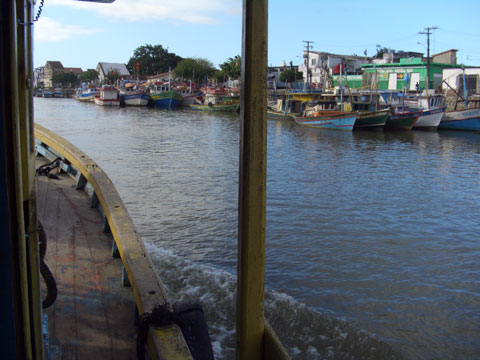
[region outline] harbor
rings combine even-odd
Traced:
[[[477,185],[480,135],[474,132],[447,131],[342,131],[315,129],[297,125],[294,121],[268,120],[267,125],[267,204],[266,315],[292,357],[300,359],[335,358],[385,358],[392,354],[404,359],[472,359],[478,354],[478,280],[480,269],[476,260],[480,252],[475,236],[478,232],[478,200],[480,193]],[[237,113],[208,113],[185,109],[174,111],[145,107],[105,107],[73,100],[36,98],[34,103],[37,122],[64,137],[92,157],[109,174],[134,222],[172,299],[202,298],[216,358],[230,359],[234,356],[234,296],[236,268],[238,149],[240,117]]]

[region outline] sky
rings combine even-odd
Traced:
[[[43,66],[46,61],[61,61],[64,67],[96,68],[97,62],[127,63],[137,47],[148,44],[159,45],[184,58],[191,57],[208,59],[217,67],[231,57],[241,54],[242,20],[242,0],[117,0],[110,4],[105,4],[71,0],[45,0],[39,20],[34,25],[34,67]],[[345,55],[375,55],[377,45],[397,50],[427,53],[427,36],[418,32],[425,32],[426,27],[437,27],[430,37],[430,53],[434,54],[451,49],[457,49],[457,63],[480,66],[480,29],[477,25],[480,1],[472,0],[401,1],[345,0],[341,1],[307,0],[270,0],[268,19],[268,63],[272,66],[280,66],[283,62],[301,64],[305,41],[311,41],[312,50]],[[36,0],[35,14],[41,0]]]

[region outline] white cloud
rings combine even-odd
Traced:
[[[74,37],[78,35],[91,35],[99,32],[102,30],[82,27],[77,25],[64,25],[57,21],[46,17],[41,17],[39,21],[35,23],[34,30],[34,40],[39,42],[44,41],[44,42],[65,40]]]
[[[87,10],[95,12],[106,19],[128,21],[172,20],[177,21],[179,20],[188,23],[212,24],[222,22],[226,16],[241,16],[241,0],[132,0],[117,0],[110,4],[92,3],[85,1],[49,0],[48,5],[67,6],[71,8]]]

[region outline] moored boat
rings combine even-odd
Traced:
[[[231,96],[226,94],[222,91],[214,91],[206,93],[203,100],[196,99],[196,102],[190,105],[191,108],[197,110],[208,111],[231,112],[235,112],[239,110],[240,104],[237,98]]]
[[[149,101],[149,95],[141,88],[136,84],[132,83],[128,83],[124,86],[120,87],[119,91],[120,95],[120,103],[129,106],[146,106]]]
[[[357,117],[355,124],[355,129],[379,129],[384,127],[391,113],[389,108],[376,111],[359,111]]]
[[[83,87],[78,89],[74,97],[77,100],[83,102],[93,102],[95,97],[98,93],[98,89],[95,87]]]
[[[276,104],[267,109],[267,118],[275,120],[294,120],[294,116],[301,116],[301,101],[289,99],[278,99]]]
[[[44,98],[52,98],[53,96],[53,92],[48,89],[43,89],[43,93],[42,93]]]
[[[109,86],[107,86],[99,89],[99,94],[96,95],[94,99],[95,104],[103,106],[118,106],[120,105],[120,101],[119,92],[117,88]]]
[[[413,127],[415,129],[436,129],[439,125],[445,113],[446,107],[440,107],[442,108],[428,109],[422,109],[422,113],[418,118]]]
[[[56,98],[64,98],[64,96],[63,92],[61,88],[55,88],[52,94],[53,97]]]
[[[318,128],[332,129],[341,130],[352,131],[356,121],[357,116],[357,112],[346,112],[330,110],[324,110],[322,111],[314,111],[311,115],[303,116],[295,116],[294,118],[296,123],[301,125]]]
[[[385,125],[384,129],[407,130],[411,130],[417,120],[421,114],[423,110],[412,110],[408,108],[402,108],[404,107],[396,108],[394,107],[391,115],[388,119]]]
[[[170,83],[165,83],[157,82],[150,85],[149,90],[150,101],[157,107],[167,109],[177,109],[182,101],[182,96],[175,91],[170,89]]]
[[[459,110],[446,111],[438,127],[440,129],[460,130],[469,131],[480,131],[480,108],[470,108]]]

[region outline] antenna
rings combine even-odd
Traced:
[[[417,33],[419,34],[427,35],[427,83],[426,85],[427,91],[430,87],[430,40],[431,30],[436,30],[439,28],[435,26],[431,27],[424,28],[425,31]]]
[[[310,46],[310,43],[315,43],[312,41],[302,41],[307,44],[305,45],[307,53],[307,60],[306,64],[307,68],[307,72],[306,83],[309,84],[309,53],[311,48],[313,48],[313,46]]]

